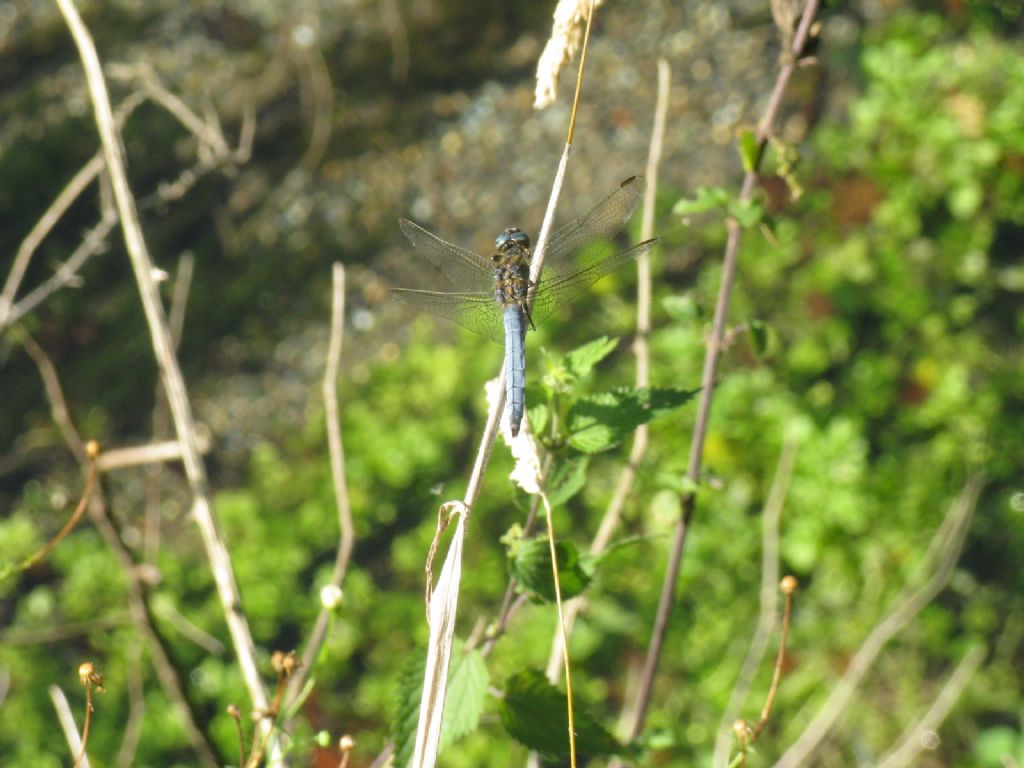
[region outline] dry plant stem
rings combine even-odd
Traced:
[[[256,661],[255,648],[242,605],[226,545],[214,519],[208,495],[206,472],[198,449],[195,428],[185,385],[173,348],[173,344],[156,283],[153,278],[153,266],[146,247],[134,200],[127,181],[122,145],[114,123],[105,81],[93,41],[71,0],[56,0],[80,53],[90,94],[127,249],[135,273],[161,376],[169,401],[178,437],[182,444],[184,468],[194,496],[192,512],[199,527],[244,681],[254,708],[264,710],[267,702]]]
[[[335,263],[333,269],[333,291],[331,329],[323,388],[328,444],[339,526],[339,541],[334,567],[329,584],[340,588],[346,574],[354,543],[354,527],[345,472],[345,458],[342,440],[337,384],[340,368],[344,330],[345,304],[345,271],[342,264]],[[302,655],[301,665],[289,680],[286,701],[289,707],[297,699],[314,667],[330,621],[330,610],[324,606],[320,611]]]
[[[975,646],[966,653],[959,663],[935,700],[920,721],[913,724],[904,731],[899,740],[899,745],[884,756],[878,763],[878,768],[901,768],[913,764],[915,760],[925,748],[923,739],[929,733],[937,730],[961,696],[973,676],[980,667],[986,656],[985,647]]]
[[[90,471],[86,474],[93,479],[87,482],[87,487],[91,489],[95,474],[95,469],[99,469],[102,454],[90,457],[85,445],[73,425],[57,372],[55,367],[45,352],[25,330],[19,329],[19,337],[26,351],[32,359],[39,372],[50,407],[51,415],[65,442],[80,465],[90,464]],[[85,493],[81,508],[83,510],[90,493]],[[75,517],[80,517],[81,511],[77,511]],[[49,548],[56,545],[55,540]]]
[[[891,610],[874,628],[854,656],[842,677],[832,690],[827,700],[796,741],[782,756],[776,764],[776,768],[793,768],[804,764],[830,731],[851,700],[858,686],[888,641],[908,624],[946,585],[958,559],[981,488],[981,481],[976,477],[970,479],[951,507],[938,531],[935,535],[922,562],[922,567],[933,569],[924,581],[916,587],[906,587],[897,597]]]
[[[779,577],[779,525],[783,506],[788,492],[796,457],[796,445],[792,440],[785,440],[762,516],[762,565],[759,619],[749,648],[726,707],[720,720],[716,736],[713,765],[719,768],[726,765],[733,740],[732,724],[737,720],[744,702],[747,698],[755,676],[764,656],[768,642],[776,623]]]
[[[85,485],[82,497],[74,512],[54,537],[42,548],[17,565],[11,573],[23,572],[33,567],[47,557],[53,550],[78,524],[87,508],[95,487],[98,473],[96,457],[92,456],[87,459],[83,452],[81,462],[88,462]],[[51,400],[51,407],[55,420],[61,419],[61,423],[67,423],[67,418],[57,415],[63,411],[63,397],[56,401]],[[45,364],[49,365],[49,360],[44,357]],[[82,450],[80,443],[77,447]]]
[[[699,404],[691,444],[687,476],[695,484],[699,477],[722,341],[724,335],[732,289],[736,277],[739,246],[743,233],[737,221],[729,220],[727,242],[724,255],[721,285],[716,303],[711,337],[708,342],[703,371]],[[641,675],[634,707],[635,715],[629,738],[636,738],[642,730],[650,702],[654,680],[675,598],[675,592],[690,521],[696,505],[696,494],[690,493],[683,498],[681,515],[674,534],[668,565],[662,587],[650,642]],[[795,58],[803,48],[818,7],[818,0],[808,0],[793,43],[793,58],[782,65],[758,131],[758,157],[761,157],[782,102],[782,98],[796,66]],[[745,176],[739,197],[742,202],[751,198],[758,176],[756,169]]]
[[[105,166],[104,158],[98,152],[73,177],[34,226],[19,247],[2,293],[0,293],[0,327],[6,326],[8,314],[32,256],[40,244],[81,194],[98,176]]]
[[[654,119],[645,174],[648,182],[645,192],[642,216],[641,242],[654,238],[655,197],[665,129],[671,78],[671,71],[666,60],[658,59],[658,85]],[[646,452],[648,443],[648,427],[645,423],[634,431],[633,442],[628,460],[619,476],[612,499],[602,518],[589,550],[590,554],[595,556],[604,552],[618,527],[625,504],[632,489],[638,467]],[[636,358],[636,387],[641,388],[649,386],[649,337],[651,329],[651,299],[652,293],[650,259],[650,251],[645,251],[637,258],[637,323],[634,341],[634,351]],[[549,679],[556,680],[564,645],[560,631],[555,631],[546,672]],[[583,597],[570,600],[566,609],[565,621],[570,634],[576,618],[585,605]]]
[[[84,755],[84,747],[72,712],[64,692],[57,685],[49,685],[48,692],[57,714],[63,732],[72,756],[82,756],[80,768],[90,768],[88,757]]]
[[[754,729],[751,738],[751,742],[755,741],[760,735],[768,721],[777,693],[782,674],[786,648],[791,621],[794,592],[788,592],[786,596],[779,647],[770,688],[757,725]]]
[[[77,279],[79,271],[86,261],[103,249],[111,232],[118,221],[116,210],[112,208],[104,208],[100,221],[84,236],[82,241],[67,260],[56,271],[53,275],[11,307],[7,320],[8,325],[17,322],[56,292]],[[5,325],[0,321],[0,331]]]
[[[157,629],[150,610],[147,591],[133,557],[121,539],[108,514],[106,504],[101,494],[96,496],[88,506],[93,523],[117,558],[129,588],[129,606],[133,622],[140,634],[147,642],[154,667],[161,685],[182,722],[186,736],[200,763],[207,768],[215,768],[218,764],[213,747],[196,724],[191,706],[178,672],[170,658],[165,642]],[[82,457],[79,461],[82,472],[88,477],[94,475],[98,468],[98,461],[87,457],[89,453],[70,417],[56,370],[43,350],[37,346],[33,356],[44,382],[44,388],[51,403],[51,412],[73,455]]]
[[[260,764],[270,741],[269,737],[280,713],[282,702],[284,698],[288,680],[288,672],[280,670],[274,697],[262,720],[269,723],[270,727],[265,735],[258,729],[254,735],[254,744],[248,759],[244,764],[248,768],[257,768]]]
[[[146,494],[143,539],[143,546],[146,561],[155,564],[160,545],[160,508],[163,467],[159,462],[150,467],[146,477]],[[184,253],[179,260],[173,287],[168,323],[175,351],[179,349],[183,331],[185,316],[195,260],[191,253]],[[168,405],[161,386],[157,384],[152,421],[152,436],[154,441],[159,441],[170,433],[170,415]],[[180,458],[180,446],[176,440],[172,443]]]
[[[145,718],[146,707],[143,680],[143,644],[136,643],[128,649],[129,662],[126,688],[129,696],[129,714],[123,730],[122,744],[118,752],[117,761],[118,768],[131,768],[134,762]]]
[[[44,239],[91,182],[99,177],[105,166],[105,161],[101,152],[97,152],[76,174],[58,195],[21,244],[16,254],[12,268],[0,297],[0,331],[13,324],[57,290],[73,280],[77,271],[86,260],[99,251],[117,220],[117,212],[103,194],[106,185],[101,185],[102,220],[87,234],[82,243],[54,276],[32,291],[18,304],[13,303],[31,258]],[[136,93],[122,100],[115,113],[115,124],[120,126],[145,99]]]
[[[81,747],[75,762],[75,768],[80,768],[86,755],[88,739],[93,711],[92,696],[92,685],[86,685],[86,705],[84,721],[81,738]]]
[[[113,449],[103,454],[99,462],[100,470],[106,473],[117,470],[146,465],[160,465],[164,463],[180,461],[183,455],[180,443],[176,439],[142,446],[135,446],[127,448]]]

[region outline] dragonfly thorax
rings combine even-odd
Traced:
[[[496,267],[494,272],[495,282],[495,298],[503,307],[513,304],[525,305],[530,284],[529,278],[530,258],[530,238],[517,227],[507,229],[496,238],[496,251],[492,257]]]

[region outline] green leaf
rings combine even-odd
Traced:
[[[674,320],[687,323],[697,321],[702,318],[703,314],[700,306],[692,296],[688,295],[678,295],[665,297],[661,303],[667,314]]]
[[[759,165],[761,156],[761,150],[758,144],[757,138],[755,133],[748,128],[740,132],[738,143],[738,147],[741,158],[744,171],[748,173],[756,171]]]
[[[673,208],[673,215],[686,216],[714,210],[726,210],[732,198],[730,192],[720,187],[698,187],[695,199],[680,199]]]
[[[449,667],[445,706],[442,722],[441,749],[477,728],[483,708],[490,679],[482,656],[476,649],[466,652],[461,641],[455,641]],[[395,744],[395,766],[408,766],[414,749],[425,664],[425,653],[417,653],[406,663],[399,676],[399,700],[392,726],[393,739]]]
[[[763,206],[760,202],[752,200],[739,200],[731,203],[728,207],[728,211],[729,215],[736,219],[740,226],[746,229],[756,226],[762,219],[764,215],[764,211]]]
[[[602,337],[581,346],[565,355],[564,362],[565,367],[575,378],[581,378],[587,375],[597,363],[602,360],[615,349],[618,344],[617,340]]]
[[[579,492],[584,487],[589,460],[589,456],[577,456],[559,463],[555,468],[546,484],[546,489],[549,501],[554,506],[562,505]]]
[[[751,320],[749,324],[751,342],[755,351],[759,356],[764,354],[767,348],[768,342],[768,328],[761,320]]]
[[[453,653],[450,665],[445,707],[442,723],[442,748],[447,744],[456,741],[473,731],[478,725],[483,709],[489,683],[489,677],[483,657],[477,649],[466,652]]]
[[[571,407],[567,420],[570,446],[584,453],[594,453],[609,449],[620,442],[638,426],[658,416],[682,406],[692,398],[697,390],[690,391],[668,388],[644,388],[640,389],[622,389],[581,398]]]
[[[527,415],[532,431],[537,435],[541,434],[547,425],[548,415],[548,409],[547,404],[543,402],[538,403],[527,407]],[[527,403],[531,402],[528,396]]]
[[[507,680],[500,709],[503,723],[511,736],[528,748],[554,760],[565,760],[569,758],[568,721],[564,694],[550,684],[540,672],[526,669]],[[590,757],[614,754],[623,754],[629,751],[590,714],[577,705],[574,715],[577,748],[580,754]]]
[[[510,566],[511,573],[521,585],[535,597],[552,603],[555,599],[549,543],[547,538],[535,538],[522,541],[512,550]],[[584,566],[577,548],[570,542],[556,542],[555,546],[559,569],[559,581],[563,600],[579,595],[584,591],[591,581],[591,575]]]

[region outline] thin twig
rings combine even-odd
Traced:
[[[67,698],[62,689],[56,685],[50,685],[47,690],[57,713],[58,719],[72,755],[73,756],[84,755],[82,740]],[[90,768],[90,763],[87,756],[84,756],[78,768]]]
[[[769,690],[757,724],[753,730],[751,742],[756,741],[767,723],[774,704],[782,674],[792,614],[794,596],[797,588],[796,578],[788,576],[782,580],[781,588],[785,596],[785,602],[778,651]]]
[[[727,222],[728,237],[724,255],[721,283],[715,309],[711,338],[708,343],[704,363],[699,404],[691,442],[687,476],[694,485],[699,479],[722,340],[724,336],[733,285],[736,277],[739,247],[743,232],[737,221],[731,219]],[[681,514],[675,530],[668,563],[662,586],[650,641],[633,706],[635,716],[629,737],[636,738],[642,730],[650,703],[654,680],[673,607],[676,601],[676,587],[689,526],[696,504],[696,495],[690,491],[683,497]],[[796,63],[795,57],[782,65],[757,135],[758,157],[762,156]],[[818,0],[808,0],[792,46],[796,57],[802,50],[818,7]],[[741,201],[749,200],[753,194],[759,171],[755,168],[745,175],[739,197]]]
[[[790,575],[783,578],[779,586],[785,597],[785,601],[778,650],[771,683],[758,722],[754,728],[750,728],[745,720],[738,720],[733,723],[733,732],[738,744],[738,752],[729,764],[727,768],[739,768],[745,765],[747,756],[763,731],[769,719],[777,693],[783,670],[788,637],[791,622],[794,598],[798,586],[796,578]]]
[[[667,115],[671,73],[668,63],[659,58],[657,99],[645,175],[647,180],[642,215],[641,242],[654,238],[655,214],[655,197]],[[619,476],[615,490],[589,549],[591,556],[597,556],[604,552],[618,527],[626,501],[633,487],[638,468],[647,450],[649,429],[646,423],[635,428],[629,457]],[[641,389],[649,386],[651,311],[652,286],[649,249],[637,256],[637,322],[633,348],[636,359],[636,386]],[[563,644],[560,632],[556,631],[552,643],[547,669],[549,679],[556,675],[561,663]],[[569,602],[565,617],[570,633],[578,615],[585,605],[585,598],[578,597]]]
[[[152,661],[161,685],[182,722],[186,737],[196,754],[201,765],[212,768],[219,764],[212,746],[197,725],[180,676],[170,657],[165,643],[154,622],[141,572],[110,519],[102,493],[96,495],[88,506],[93,523],[115,555],[127,580],[130,612],[136,628],[147,643]],[[44,388],[51,403],[51,410],[72,455],[85,457],[79,461],[82,473],[88,476],[94,473],[98,463],[93,455],[97,449],[83,441],[72,421],[55,368],[43,350],[37,347],[37,354],[33,357],[45,382]]]
[[[874,628],[853,657],[842,677],[833,688],[827,700],[796,741],[782,756],[774,768],[792,768],[804,764],[832,728],[851,700],[858,686],[888,641],[908,624],[946,585],[958,559],[981,488],[981,480],[974,476],[967,483],[951,507],[939,529],[934,536],[922,563],[922,568],[933,569],[924,582],[915,587],[908,586],[897,596],[890,611]]]
[[[107,167],[111,179],[127,250],[131,260],[161,375],[170,404],[178,437],[182,444],[184,466],[194,497],[192,513],[199,527],[244,681],[254,709],[266,709],[267,700],[257,664],[255,650],[226,545],[212,513],[205,468],[197,444],[196,432],[186,388],[176,356],[157,286],[153,278],[153,265],[146,246],[135,203],[126,177],[122,143],[113,120],[106,83],[93,41],[72,0],[56,0],[81,56]]]
[[[62,436],[78,463],[83,465],[89,462],[98,463],[100,457],[97,444],[96,456],[90,456],[85,443],[80,438],[71,421],[70,415],[55,366],[45,352],[26,330],[18,329],[17,335],[25,350],[32,359],[38,370],[50,406],[51,416]]]
[[[986,649],[982,646],[974,646],[964,656],[958,664],[938,695],[922,718],[908,727],[901,736],[897,745],[878,762],[877,768],[902,768],[913,763],[919,754],[927,748],[927,736],[934,733],[946,718],[963,693],[971,679],[980,667],[986,656]]]
[[[128,650],[128,660],[127,689],[129,701],[129,713],[123,729],[122,743],[117,755],[117,765],[121,768],[131,768],[134,762],[140,740],[146,712],[145,693],[143,682],[143,650],[145,646],[139,642],[130,646]]]
[[[85,237],[82,242],[56,274],[15,305],[14,300],[31,258],[42,242],[88,185],[100,175],[106,164],[101,152],[97,152],[78,172],[57,196],[20,245],[0,298],[0,331],[16,322],[55,291],[74,280],[77,272],[84,262],[102,248],[110,231],[117,220],[117,213],[104,194],[106,185],[101,182],[101,220]],[[120,103],[114,113],[115,123],[119,128],[145,99],[140,93],[132,93]]]
[[[33,255],[40,244],[81,194],[99,175],[104,168],[105,162],[101,153],[97,153],[76,173],[36,223],[22,242],[15,256],[12,267],[0,297],[0,329],[8,324],[8,316],[16,294]]]
[[[81,748],[75,762],[75,768],[79,768],[85,758],[94,708],[92,697],[94,688],[99,691],[103,691],[103,676],[99,673],[91,662],[85,662],[79,666],[79,679],[85,688],[86,698],[86,705],[81,738]]]
[[[345,577],[353,548],[355,533],[345,472],[345,457],[342,438],[337,384],[340,368],[344,330],[345,304],[345,272],[343,264],[335,263],[333,269],[332,317],[327,359],[323,384],[323,392],[331,468],[339,526],[339,540],[334,566],[329,585],[340,589]],[[333,607],[322,606],[303,652],[301,665],[289,680],[286,701],[289,708],[298,698],[308,677],[312,672],[326,635]]]
[[[10,570],[0,574],[0,580],[16,573],[25,571],[33,567],[46,558],[56,547],[78,524],[87,508],[95,487],[98,473],[97,466],[97,459],[100,452],[98,443],[92,441],[84,449],[83,462],[89,463],[82,497],[73,513],[58,532],[42,548],[25,559]],[[58,406],[52,404],[52,409],[56,414]]]
[[[66,261],[58,267],[54,274],[11,307],[7,319],[10,324],[17,322],[56,292],[79,279],[78,273],[87,260],[99,252],[107,245],[107,238],[118,221],[116,209],[105,207],[98,223],[86,233],[81,242]]]
[[[760,592],[760,611],[757,625],[750,645],[718,727],[712,764],[720,768],[726,766],[733,737],[733,726],[749,693],[756,673],[763,659],[768,642],[776,623],[779,574],[779,522],[795,464],[796,445],[792,440],[786,439],[783,446],[762,515],[762,568]]]

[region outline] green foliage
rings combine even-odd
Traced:
[[[784,442],[796,451],[779,533],[782,567],[801,579],[786,671],[757,759],[770,763],[799,735],[857,649],[917,572],[946,510],[969,476],[982,475],[985,485],[963,558],[944,592],[888,645],[814,764],[830,767],[877,761],[934,700],[965,648],[980,642],[991,652],[941,730],[935,764],[996,767],[1007,754],[1022,762],[1020,643],[1024,615],[1024,421],[1024,268],[1024,55],[1005,2],[946,16],[906,12],[868,25],[856,47],[822,50],[827,105],[796,155],[773,142],[762,189],[753,203],[738,204],[735,186],[664,190],[650,336],[652,388],[635,390],[627,345],[598,332],[629,333],[629,291],[596,290],[572,322],[530,332],[529,419],[552,462],[546,485],[565,542],[584,542],[600,527],[626,461],[622,447],[638,424],[649,424],[648,451],[637,466],[614,544],[595,567],[572,543],[558,544],[565,595],[587,592],[569,647],[581,698],[602,704],[579,720],[580,750],[593,757],[623,751],[603,727],[624,704],[626,669],[646,648],[666,553],[686,495],[697,494],[668,642],[659,677],[644,743],[653,765],[705,764],[757,617],[764,507]],[[218,208],[218,227],[207,226],[213,199],[254,206],[252,190],[278,183],[262,164],[252,174],[164,211],[145,209],[161,255],[192,246],[196,232],[222,246],[246,227],[260,233],[228,263],[201,261],[209,284],[190,304],[184,352],[199,414],[212,425],[211,482],[265,677],[271,682],[269,652],[301,646],[320,608],[319,589],[330,577],[339,533],[319,393],[319,348],[303,333],[290,358],[270,343],[299,332],[304,304],[322,326],[323,256],[330,249],[378,254],[387,234],[366,234],[410,199],[360,178],[368,202],[352,213],[346,191],[324,195],[345,203],[304,219],[309,200],[282,184],[288,204],[240,224]],[[378,278],[356,269],[341,396],[347,477],[356,529],[356,551],[312,675],[316,682],[293,723],[295,762],[322,760],[315,734],[353,730],[364,765],[384,746],[403,667],[395,729],[400,765],[407,759],[422,682],[423,566],[440,501],[458,497],[479,438],[485,381],[501,364],[497,346],[422,318],[400,326],[374,303]],[[87,520],[40,565],[0,583],[0,673],[11,672],[0,714],[0,752],[12,766],[56,766],[69,762],[45,688],[59,683],[78,714],[85,704],[74,670],[88,657],[108,676],[89,738],[94,764],[115,761],[138,679],[146,716],[136,765],[193,765],[184,730],[145,654],[138,666],[132,654],[146,643],[133,627],[122,566]],[[563,760],[567,744],[564,695],[529,670],[545,664],[555,628],[546,540],[519,541],[510,559],[500,535],[524,518],[504,478],[513,462],[499,445],[472,516],[459,621],[493,629],[509,571],[541,601],[519,605],[488,654],[457,649],[450,672],[444,763],[455,768],[521,764],[524,753],[485,710],[488,679],[505,682],[500,719],[517,742]],[[105,477],[113,517],[146,580],[149,605],[201,725],[227,764],[238,746],[226,705],[249,702],[177,468],[164,471],[159,553],[146,561],[143,473],[124,469]],[[154,375],[143,366],[135,294],[64,293],[57,310],[36,323],[56,349],[75,340],[87,360],[57,360],[77,424],[116,443],[135,443],[149,428]],[[11,444],[2,458],[10,507],[0,515],[0,569],[39,549],[66,520],[80,480],[77,465],[60,459],[47,408],[28,409],[24,390],[4,379]],[[721,275],[719,258],[729,215],[746,227],[699,481],[685,480],[695,395]],[[0,160],[14,181],[0,193],[27,223],[45,209],[40,167],[64,179],[71,159],[17,146]],[[39,270],[67,256],[86,225],[73,218],[37,258]],[[128,131],[127,144],[179,146],[183,138],[147,121]],[[96,149],[78,116],[60,128],[78,164]],[[123,271],[112,258],[85,276],[87,286],[113,286]],[[767,668],[760,670],[742,716],[755,717],[768,683]],[[257,329],[226,329],[229,315],[258,305]],[[267,220],[300,218],[289,243],[278,243]],[[134,153],[133,184],[152,181],[150,159]],[[452,108],[439,99],[401,130],[420,136],[424,114]],[[330,180],[363,159],[325,162]],[[740,134],[740,160],[752,164],[751,134]],[[666,212],[682,194],[674,215],[693,218],[684,230]],[[246,414],[270,412],[258,435]],[[26,103],[10,123],[29,119],[39,104]],[[241,380],[244,397],[229,398],[228,383]],[[3,372],[23,363],[8,351]]]
[[[616,390],[579,398],[570,407],[567,419],[568,444],[576,450],[590,454],[609,450],[621,442],[639,426],[681,407],[694,397],[697,391],[663,388],[641,388]]]
[[[719,188],[698,187],[695,199],[680,199],[673,208],[673,214],[686,218],[693,215],[716,211],[734,219],[744,228],[750,228],[756,225],[762,220],[764,213],[762,204],[755,200],[742,200],[727,189]]]
[[[501,704],[502,721],[510,735],[530,749],[553,759],[564,760],[569,758],[568,722],[565,695],[549,683],[540,671],[526,670],[507,679]],[[581,754],[591,757],[621,754],[628,751],[585,709],[577,704],[574,713],[574,721],[577,749]]]
[[[489,679],[483,658],[478,650],[467,650],[460,641],[453,646],[448,674],[446,704],[441,727],[441,749],[462,738],[477,728],[483,710]],[[399,675],[398,704],[392,724],[392,735],[395,745],[395,766],[407,766],[413,755],[425,667],[425,654],[418,654],[411,657]]]
[[[545,537],[525,540],[518,540],[511,543],[509,553],[509,574],[535,598],[553,603],[556,597],[554,586],[549,542]],[[591,580],[590,570],[575,545],[570,542],[556,542],[555,549],[558,566],[558,576],[562,599],[566,600],[579,595],[586,589]]]

